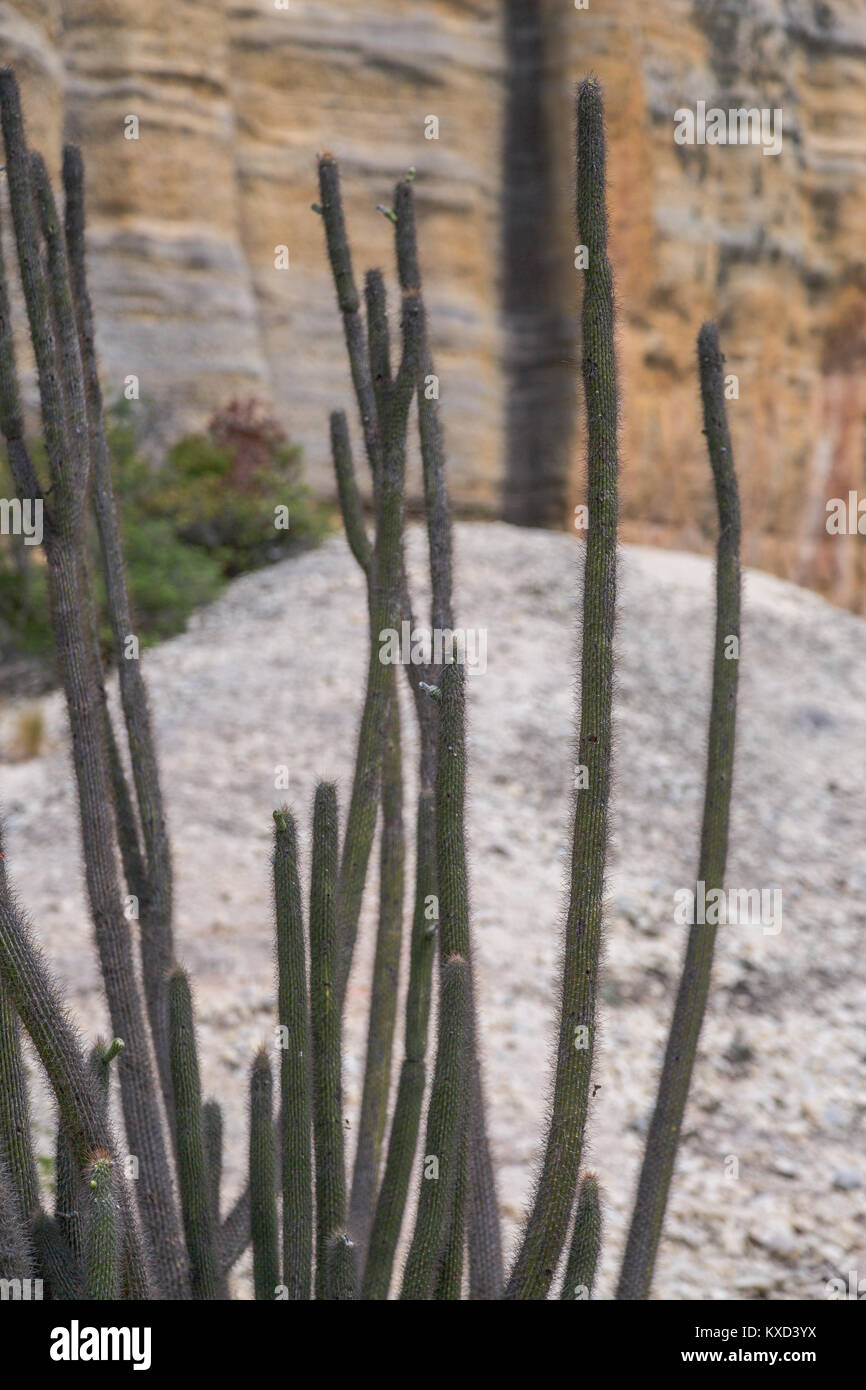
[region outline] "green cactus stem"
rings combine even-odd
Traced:
[[[30,161],[25,144],[17,84],[8,68],[0,71],[0,106],[15,238],[38,369],[44,434],[52,483],[45,538],[51,618],[59,667],[70,720],[88,893],[113,1030],[130,1044],[119,1067],[126,1133],[131,1149],[138,1156],[142,1178],[137,1190],[150,1263],[166,1295],[182,1296],[187,1285],[182,1243],[159,1105],[151,1074],[149,1032],[137,990],[128,923],[124,917],[115,850],[116,832],[100,689],[100,657],[93,640],[91,598],[84,585],[83,530],[89,468],[86,410],[79,409],[83,394],[77,336],[68,331],[70,295],[65,251],[50,187],[40,161]],[[40,253],[40,225],[46,248],[46,271]],[[58,319],[58,340],[54,339],[54,319]]]
[[[24,1280],[34,1277],[35,1261],[27,1222],[22,1214],[20,1196],[4,1157],[0,1152],[0,1280]]]
[[[315,791],[309,925],[310,943],[310,1008],[313,1049],[313,1111],[315,1150],[316,1234],[316,1299],[327,1297],[327,1248],[331,1237],[346,1227],[346,1183],[342,1108],[341,1013],[337,987],[338,954],[336,905],[338,874],[338,822],[336,790],[332,784],[320,784]]]
[[[251,1199],[251,1234],[253,1257],[254,1293],[256,1300],[274,1300],[280,1281],[279,1235],[278,1223],[275,1136],[273,1114],[273,1086],[270,1062],[266,1049],[260,1049],[255,1056],[250,1073],[250,1109],[249,1168]]]
[[[201,1090],[192,998],[188,978],[181,968],[175,967],[169,978],[170,1061],[176,1121],[178,1171],[184,1229],[192,1273],[193,1298],[207,1300],[217,1298],[218,1286],[214,1232],[212,1228],[204,1143]]]
[[[587,768],[588,786],[575,794],[574,832],[552,1114],[538,1185],[505,1297],[537,1300],[547,1296],[565,1240],[577,1188],[595,1046],[597,982],[602,939],[604,878],[608,836],[618,500],[617,394],[612,277],[607,255],[604,118],[600,86],[592,79],[579,85],[577,107],[577,215],[579,240],[588,248],[589,262],[584,281],[583,316],[583,371],[588,435],[588,528],[585,554],[578,762]]]
[[[333,156],[326,154],[319,161],[320,207],[325,229],[326,243],[343,324],[351,375],[360,413],[366,452],[375,488],[381,468],[382,447],[373,381],[366,347],[361,302],[355,282],[341,196],[338,165]]]
[[[357,756],[340,866],[339,910],[340,950],[337,981],[340,1000],[344,995],[351,965],[366,874],[377,817],[377,806],[390,696],[395,671],[380,660],[381,633],[399,629],[402,613],[404,481],[407,422],[414,388],[423,324],[420,300],[416,296],[405,295],[402,321],[403,351],[395,383],[390,393],[378,501],[371,617],[372,634],[365,700],[359,733]]]
[[[119,1215],[114,1188],[111,1156],[104,1153],[97,1153],[88,1166],[88,1177],[90,1189],[89,1217],[86,1241],[85,1266],[85,1297],[90,1300],[117,1300],[120,1293]]]
[[[313,1200],[311,1066],[311,1045],[306,952],[302,903],[297,860],[297,839],[295,822],[287,810],[274,813],[275,828],[273,861],[278,977],[277,983],[278,1021],[281,1029],[280,1080],[282,1109],[283,1279],[290,1300],[309,1300],[311,1296],[313,1245]]]
[[[468,962],[462,955],[451,955],[442,966],[437,1053],[428,1112],[424,1152],[421,1158],[421,1178],[416,1224],[405,1268],[400,1296],[402,1300],[429,1300],[434,1296],[449,1233],[457,1181],[457,1171],[468,1115],[468,1057],[471,1023],[471,983]]]
[[[8,1177],[14,1191],[22,1219],[29,1220],[39,1207],[38,1177],[31,1144],[29,1101],[20,1043],[20,1022],[4,985],[0,982],[0,1151],[8,1170]],[[0,876],[4,876],[3,861],[0,857]]]
[[[726,863],[734,758],[740,634],[740,511],[736,476],[724,402],[723,357],[714,323],[703,324],[698,339],[698,358],[705,433],[714,481],[719,524],[716,558],[716,617],[708,752],[698,877],[707,892],[723,888]],[[617,1294],[618,1300],[648,1299],[687,1098],[710,986],[716,925],[691,926],[654,1112],[651,1119]],[[731,654],[730,638],[737,638],[736,656]]]
[[[344,412],[340,411],[330,414],[330,442],[341,509],[347,540],[354,556],[365,575],[369,576],[372,550],[364,522],[363,509],[354,469],[347,420]]]
[[[347,1232],[340,1232],[331,1237],[326,1252],[326,1286],[324,1298],[334,1301],[350,1301],[356,1299],[357,1279],[357,1261],[355,1247]]]
[[[364,1300],[386,1300],[413,1170],[426,1081],[426,1057],[438,918],[435,869],[435,809],[432,791],[421,791],[418,800],[416,843],[416,877],[409,977],[405,1011],[404,1052],[388,1146],[387,1156],[369,1241],[361,1294]]]
[[[98,1092],[77,1037],[68,1020],[66,1010],[35,945],[29,927],[18,908],[4,879],[0,883],[0,979],[38,1054],[53,1090],[60,1116],[78,1166],[83,1172],[88,1156],[95,1150],[116,1151]],[[124,1183],[118,1192],[123,1208],[124,1266],[126,1283],[141,1299],[151,1296],[141,1241],[130,1195]]]
[[[85,388],[92,476],[92,497],[100,544],[107,605],[147,865],[146,888],[141,901],[141,947],[143,972],[150,1024],[166,1102],[170,1101],[168,1049],[167,977],[173,956],[172,931],[172,867],[160,779],[146,689],[139,660],[126,660],[125,644],[133,628],[104,421],[103,403],[95,350],[93,318],[86,276],[85,249],[84,173],[80,150],[67,144],[63,157],[63,179],[65,194],[65,244],[68,256],[72,298],[63,315],[69,314],[68,332],[77,339]],[[118,807],[122,845],[131,834],[130,809]]]
[[[63,1235],[57,1220],[40,1209],[32,1223],[32,1239],[38,1276],[43,1279],[43,1296],[46,1301],[80,1301],[84,1295],[85,1279],[81,1258],[73,1252]],[[133,1285],[132,1296],[141,1297],[140,1291]]]
[[[602,1237],[602,1217],[598,1182],[594,1175],[586,1174],[580,1184],[569,1253],[560,1296],[561,1300],[570,1301],[586,1300],[590,1298],[593,1290]]]
[[[361,1266],[364,1260],[374,1213],[385,1136],[397,1008],[403,928],[404,885],[404,845],[401,737],[397,683],[394,678],[382,772],[382,827],[381,834],[379,919],[371,991],[364,1077],[348,1220]]]
[[[367,322],[367,334],[368,356],[380,429],[383,430],[387,415],[390,391],[392,387],[390,342],[385,284],[381,271],[374,269],[367,271],[365,278],[365,302]]]

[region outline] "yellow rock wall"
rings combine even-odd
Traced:
[[[91,270],[106,391],[116,395],[128,373],[137,374],[153,434],[165,440],[234,393],[266,395],[304,451],[317,488],[328,491],[327,411],[350,401],[346,365],[315,202],[315,153],[330,148],[340,159],[358,281],[369,264],[392,268],[391,225],[374,210],[408,166],[415,164],[422,253],[456,501],[466,508],[496,511],[502,482],[502,348],[498,280],[504,70],[500,5],[426,0],[290,0],[286,10],[269,0],[26,0],[0,6],[0,51],[20,72],[31,139],[56,170],[63,135],[83,143],[89,180]],[[564,132],[572,127],[571,83],[590,68],[599,73],[607,93],[612,248],[619,296],[623,424],[624,535],[631,539],[704,550],[713,543],[713,507],[699,418],[693,343],[702,318],[716,316],[740,398],[729,403],[743,498],[746,561],[820,588],[844,604],[864,608],[866,537],[826,535],[824,503],[853,489],[866,496],[866,20],[862,0],[656,0],[590,0],[586,10],[559,0],[540,0],[555,31],[561,72],[549,98]],[[678,146],[673,139],[675,109],[709,105],[783,108],[784,150],[774,158],[753,146]],[[570,240],[571,172],[563,157],[553,235]],[[579,274],[563,256],[563,297],[578,304]],[[577,434],[573,497],[580,498],[581,431]],[[275,269],[275,247],[289,247],[290,269]],[[139,117],[139,140],[123,138],[128,115]],[[439,140],[424,139],[428,115],[439,120]]]

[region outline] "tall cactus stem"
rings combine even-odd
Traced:
[[[250,1075],[249,1171],[251,1198],[251,1237],[252,1241],[254,1294],[256,1300],[271,1301],[275,1298],[280,1281],[279,1232],[277,1204],[276,1151],[273,1110],[273,1086],[270,1062],[266,1049],[261,1049],[254,1058]]]
[[[28,1221],[39,1207],[39,1186],[31,1140],[29,1102],[20,1041],[20,1023],[4,984],[0,980],[0,1153],[4,1158],[22,1218]],[[3,861],[0,857],[0,875],[4,874]]]
[[[424,1152],[421,1156],[421,1180],[415,1228],[405,1267],[400,1298],[404,1300],[428,1300],[433,1298],[448,1237],[467,1116],[468,1048],[471,1023],[471,983],[468,962],[462,955],[452,955],[442,966],[437,1053],[428,1112]]]
[[[28,926],[3,879],[0,883],[0,979],[40,1058],[54,1093],[63,1125],[77,1163],[82,1172],[90,1153],[96,1150],[116,1151],[109,1125],[104,1116],[102,1103],[77,1037],[68,1020],[64,1006],[35,945]],[[145,1260],[130,1194],[125,1184],[120,1186],[119,1196],[123,1209],[124,1264],[126,1281],[140,1299],[150,1296]]]
[[[184,1229],[192,1273],[193,1298],[207,1300],[217,1298],[218,1280],[215,1252],[215,1234],[212,1227],[204,1143],[201,1089],[192,998],[188,979],[184,971],[176,966],[169,978],[170,1059],[176,1121],[178,1171]]]
[[[313,1051],[313,1110],[315,1150],[316,1230],[316,1299],[327,1297],[327,1250],[330,1239],[346,1227],[346,1183],[342,1105],[341,1013],[337,987],[338,950],[337,945],[338,816],[336,790],[332,784],[318,785],[314,805],[309,927],[310,939],[310,1004]]]
[[[348,426],[345,413],[340,411],[330,414],[330,432],[331,450],[341,509],[347,540],[354,556],[365,575],[369,575],[372,550],[364,522],[363,509],[354,469]]]
[[[404,884],[404,845],[401,737],[397,684],[394,678],[382,773],[382,828],[381,835],[379,920],[372,980],[364,1078],[348,1220],[359,1262],[363,1266],[378,1188],[390,1090],[403,928]]]
[[[357,1296],[357,1253],[354,1245],[347,1232],[338,1232],[330,1239],[326,1253],[326,1284],[324,1298],[334,1301],[353,1301]]]
[[[586,1174],[580,1184],[568,1257],[560,1295],[561,1300],[568,1301],[589,1300],[593,1291],[602,1238],[602,1215],[598,1182],[594,1175]]]
[[[708,752],[698,878],[706,892],[722,890],[725,872],[734,759],[740,628],[740,511],[736,476],[724,401],[723,359],[714,323],[703,324],[697,341],[704,427],[715,488],[719,526],[716,556],[716,616]],[[648,1298],[710,984],[717,927],[713,924],[691,925],[654,1111],[648,1133],[616,1298],[635,1301]]]
[[[149,1034],[136,984],[128,924],[124,917],[115,853],[116,831],[111,802],[111,783],[99,686],[100,664],[89,621],[91,600],[83,585],[83,522],[89,467],[86,412],[81,415],[81,366],[76,337],[67,331],[69,292],[64,248],[51,192],[39,161],[30,162],[25,144],[17,84],[9,69],[0,70],[0,106],[14,229],[38,369],[44,433],[52,483],[45,538],[51,617],[71,728],[87,886],[113,1029],[130,1044],[119,1068],[127,1140],[140,1161],[142,1177],[136,1188],[151,1265],[168,1297],[182,1296],[186,1288],[185,1263],[160,1111],[152,1080]],[[40,224],[46,241],[48,276],[43,270],[40,248]],[[59,349],[52,330],[55,312],[62,321]],[[78,378],[59,383],[58,366]],[[30,176],[34,181],[41,222],[37,221]]]
[[[143,974],[151,1029],[166,1103],[170,1100],[168,1049],[167,979],[173,955],[172,932],[172,867],[158,766],[146,689],[139,659],[129,659],[125,646],[133,628],[104,421],[103,402],[96,357],[92,311],[86,275],[85,244],[84,171],[79,149],[68,144],[64,149],[65,233],[72,293],[70,330],[78,341],[86,395],[93,506],[97,522],[108,612],[147,864],[147,888],[141,903],[141,943]],[[125,811],[120,828],[129,836]]]
[[[567,916],[552,1115],[535,1197],[506,1293],[507,1298],[541,1299],[547,1296],[565,1240],[577,1189],[595,1045],[597,984],[602,942],[604,878],[608,836],[608,805],[610,782],[618,497],[617,394],[612,276],[607,254],[604,117],[600,87],[592,78],[579,85],[577,104],[577,216],[579,240],[589,249],[583,300],[583,370],[588,438],[588,522],[584,575],[580,715],[577,760],[587,771],[585,788],[576,791],[570,897]]]
[[[120,1293],[119,1213],[115,1195],[111,1159],[109,1155],[101,1153],[93,1157],[88,1170],[90,1190],[89,1217],[86,1241],[85,1266],[85,1297],[91,1300],[116,1300]]]
[[[278,974],[277,989],[280,1032],[280,1067],[282,1146],[283,1281],[291,1300],[310,1300],[312,1284],[313,1236],[313,1176],[312,1157],[311,1044],[306,951],[302,903],[297,858],[296,824],[287,810],[274,812],[275,828],[273,862]]]
[[[416,840],[416,875],[408,989],[405,1008],[404,1053],[389,1139],[387,1156],[368,1246],[361,1295],[365,1300],[379,1300],[387,1297],[413,1171],[426,1081],[426,1063],[437,926],[435,856],[435,805],[432,791],[422,791],[418,797]]]
[[[370,852],[376,824],[381,771],[393,671],[381,656],[386,633],[399,631],[402,612],[404,486],[406,435],[423,327],[419,298],[407,293],[403,302],[401,362],[389,398],[378,503],[371,613],[372,636],[365,699],[358,740],[357,756],[340,865],[339,912],[340,945],[338,987],[340,1000],[344,996],[350,970]]]

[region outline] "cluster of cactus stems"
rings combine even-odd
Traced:
[[[391,210],[401,302],[399,349],[393,356],[384,278],[374,269],[357,288],[335,159],[319,159],[319,204],[371,481],[373,535],[369,534],[345,413],[330,416],[331,450],[347,541],[366,581],[371,649],[353,778],[342,832],[336,787],[323,782],[314,795],[308,905],[305,913],[295,817],[286,805],[273,812],[277,1050],[256,1053],[249,1074],[248,1181],[229,1211],[222,1210],[223,1125],[220,1104],[202,1095],[192,987],[175,957],[172,933],[172,867],[155,746],[126,588],[85,269],[83,166],[76,148],[63,152],[64,217],[59,216],[44,164],[27,150],[15,77],[1,71],[0,102],[12,222],[38,375],[47,476],[41,479],[24,440],[5,268],[0,263],[0,423],[19,496],[43,503],[51,615],[70,724],[87,887],[114,1040],[85,1051],[0,863],[0,1278],[40,1278],[52,1299],[225,1299],[234,1264],[251,1244],[253,1295],[259,1300],[545,1299],[561,1269],[560,1298],[571,1301],[592,1297],[602,1237],[602,1192],[582,1162],[593,1075],[611,772],[618,500],[617,398],[613,282],[608,258],[603,107],[598,83],[584,80],[577,95],[577,225],[588,254],[581,319],[588,458],[588,513],[583,590],[581,690],[575,753],[585,775],[574,795],[573,843],[550,1117],[531,1205],[511,1268],[506,1271],[486,1117],[474,976],[465,820],[467,774],[465,678],[461,661],[405,666],[420,734],[413,909],[407,914],[405,806],[398,668],[381,659],[380,636],[414,618],[403,552],[406,457],[414,401],[422,465],[434,630],[453,631],[452,553],[443,438],[422,292],[411,172],[397,184]],[[726,658],[726,639],[739,633],[739,515],[717,334],[705,324],[698,349],[705,427],[719,510],[716,641],[700,877],[713,888],[724,880],[733,761],[737,663]],[[709,986],[715,930],[692,928],[630,1229],[617,1297],[647,1298]],[[363,1083],[353,1167],[347,1165],[342,1090],[342,1025],[376,825],[380,827],[378,919]],[[37,1177],[21,1048],[21,1029],[29,1036],[53,1090],[58,1116],[54,1207],[48,1212]],[[116,729],[106,699],[87,546],[91,515],[97,529],[123,718]],[[401,1065],[395,1056],[402,957],[408,957]],[[117,1085],[126,1146],[119,1144],[109,1097]]]

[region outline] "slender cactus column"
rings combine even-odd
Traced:
[[[588,247],[589,262],[584,283],[582,368],[587,410],[589,522],[585,552],[580,713],[578,763],[587,769],[586,786],[576,792],[570,898],[566,924],[559,1032],[551,1123],[535,1199],[506,1294],[509,1299],[541,1299],[547,1296],[564,1243],[577,1188],[595,1046],[597,982],[602,940],[604,880],[610,783],[618,498],[617,394],[612,276],[607,254],[604,117],[600,87],[593,79],[579,85],[577,121],[577,216],[580,241]]]
[[[716,620],[708,752],[700,857],[699,877],[707,893],[724,887],[735,740],[740,620],[740,512],[737,483],[724,402],[723,357],[715,324],[705,323],[698,337],[698,357],[705,432],[714,481],[719,521],[716,563]],[[648,1299],[700,1033],[708,997],[717,927],[710,923],[691,926],[653,1117],[650,1125],[617,1294],[618,1300]]]

